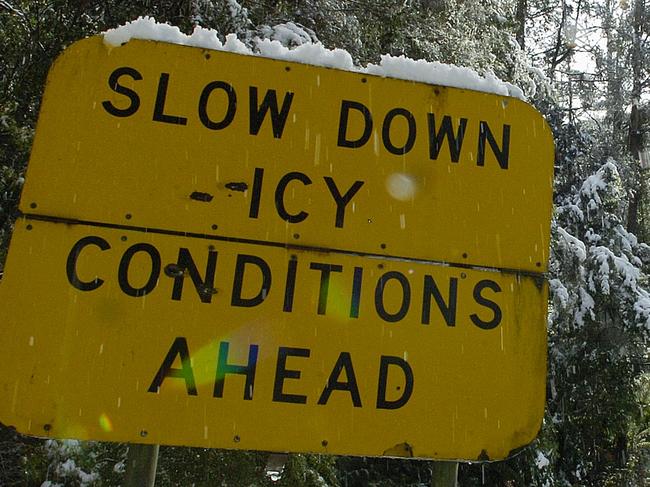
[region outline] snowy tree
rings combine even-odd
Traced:
[[[628,460],[628,424],[637,416],[636,384],[641,372],[639,365],[646,361],[648,339],[650,331],[650,295],[647,291],[647,269],[650,262],[650,248],[624,229],[622,218],[624,194],[616,164],[610,159],[584,181],[578,193],[566,198],[557,208],[554,230],[551,289],[552,302],[549,320],[550,395],[548,404],[556,443],[556,458],[555,469],[558,477],[571,483],[580,482],[594,483],[603,482],[625,468]]]

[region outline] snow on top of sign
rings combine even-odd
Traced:
[[[238,39],[235,34],[228,34],[223,42],[219,39],[217,31],[196,26],[191,36],[184,34],[178,27],[156,22],[153,17],[139,17],[138,19],[104,33],[104,42],[110,46],[120,46],[133,38],[158,41],[209,49],[270,58],[364,73],[381,76],[473,90],[524,99],[523,90],[509,83],[503,82],[490,72],[482,76],[470,68],[422,60],[415,60],[402,56],[383,55],[379,64],[370,64],[364,68],[355,66],[351,56],[347,51],[340,49],[328,49],[318,42],[307,41],[290,49],[277,40],[256,38],[255,50],[251,49]]]
[[[524,99],[523,91],[517,87],[501,80],[492,73],[486,73],[482,76],[472,69],[438,62],[432,62],[421,59],[416,60],[402,56],[397,57],[389,55],[382,55],[380,65],[369,64],[364,71],[370,74],[416,81],[492,93]]]

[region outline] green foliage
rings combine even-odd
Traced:
[[[121,444],[113,443],[83,442],[72,440],[48,440],[41,443],[26,459],[24,484],[31,485],[43,485],[47,487],[52,487],[60,485],[71,486],[112,486],[121,484],[126,446]]]
[[[289,487],[298,485],[308,487],[314,487],[337,486],[338,484],[335,473],[335,459],[332,457],[310,454],[293,454],[289,455],[280,479],[274,483],[269,480],[269,485],[275,485],[279,487]]]
[[[637,386],[637,403],[639,407],[638,414],[633,422],[628,425],[629,449],[627,463],[627,468],[624,472],[622,484],[633,485],[648,485],[650,482],[650,375],[645,373],[638,379]]]
[[[648,340],[647,277],[643,271],[647,264],[647,245],[641,244],[621,226],[621,218],[624,193],[616,166],[610,159],[597,172],[586,179],[578,192],[557,209],[556,231],[552,250],[554,254],[551,285],[553,301],[549,334],[550,358],[550,395],[548,406],[553,421],[557,458],[554,466],[559,478],[575,483],[602,484],[619,479],[621,472],[628,469],[629,426],[638,420],[638,405],[637,386]]]
[[[32,133],[31,128],[19,125],[14,118],[15,104],[11,106],[0,106],[0,245],[0,275],[11,233],[11,227],[23,182],[23,174],[31,143]]]
[[[344,487],[363,487],[367,486],[380,487],[393,487],[402,486],[415,487],[429,484],[431,480],[431,463],[427,461],[390,458],[339,457],[337,463],[340,485]]]
[[[156,481],[156,485],[163,486],[190,485],[200,486],[227,485],[235,487],[241,486],[262,485],[266,484],[265,467],[267,454],[256,452],[246,452],[196,448],[160,447]]]
[[[291,487],[296,486],[315,487],[338,486],[334,466],[335,458],[326,456],[293,454],[288,456],[280,479],[275,481],[267,474],[266,467],[269,454],[264,452],[254,452],[193,448],[161,447],[155,485],[164,486],[193,485],[197,487],[219,485],[227,485],[233,487],[263,486]]]

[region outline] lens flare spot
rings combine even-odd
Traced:
[[[395,199],[401,201],[406,201],[411,200],[415,197],[417,190],[417,183],[413,177],[407,174],[397,172],[389,175],[386,180],[386,188],[390,196]]]
[[[347,291],[338,283],[330,281],[329,293],[327,307],[327,314],[342,322],[348,321],[350,314],[350,304],[349,291]]]
[[[105,432],[111,432],[113,431],[113,427],[112,423],[110,419],[106,413],[102,413],[99,417],[99,424],[101,429]]]

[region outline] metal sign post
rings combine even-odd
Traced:
[[[131,443],[128,448],[126,463],[125,477],[123,487],[154,487],[157,465],[159,449],[159,445],[147,445]]]
[[[432,476],[431,487],[457,487],[458,462],[433,461],[432,464]]]

